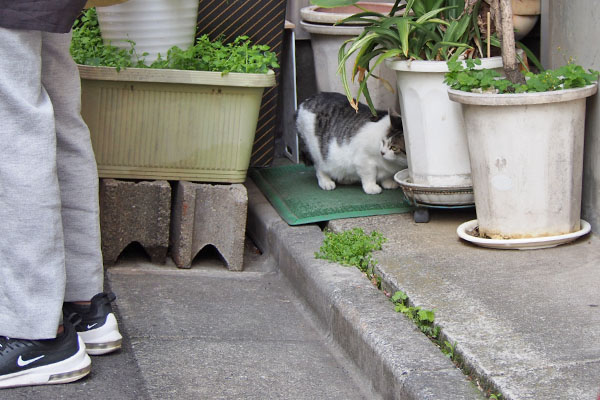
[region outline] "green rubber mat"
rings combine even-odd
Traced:
[[[329,191],[322,190],[318,185],[315,173],[314,167],[307,167],[302,164],[291,165],[267,168],[251,168],[248,174],[285,221],[290,225],[298,225],[336,219],[402,213],[413,211],[414,207],[406,200],[401,189],[385,190],[381,193],[376,195],[365,194],[359,184],[353,185],[338,185],[335,190]]]

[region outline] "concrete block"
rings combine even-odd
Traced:
[[[116,262],[119,255],[130,243],[137,242],[144,248],[153,263],[165,263],[169,241],[169,230],[171,207],[171,187],[167,181],[144,181],[138,183],[112,179],[100,179],[100,214],[102,249],[105,264],[112,264]]]
[[[179,181],[174,195],[171,228],[171,255],[176,265],[180,268],[190,268],[194,256],[207,245],[213,245],[222,256],[229,270],[239,271],[243,270],[243,258],[248,199],[246,189],[242,184],[221,185],[201,184]]]

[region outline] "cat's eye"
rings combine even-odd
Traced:
[[[398,147],[394,146],[391,146],[390,149],[395,152],[399,150]]]

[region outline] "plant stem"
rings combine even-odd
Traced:
[[[365,12],[368,12],[371,11],[362,6],[357,4],[353,4],[354,7],[356,7]]]
[[[519,69],[519,64],[516,57],[513,20],[511,0],[499,0],[501,19],[501,26],[502,38],[501,42],[502,46],[502,53],[503,67],[507,78],[514,84],[525,84],[525,79]]]

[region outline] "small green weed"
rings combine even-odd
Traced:
[[[372,256],[372,251],[381,250],[382,244],[386,242],[386,238],[381,233],[374,231],[367,235],[361,228],[355,228],[340,233],[326,232],[324,241],[318,252],[315,252],[315,257],[348,266],[355,266],[364,273],[374,285],[381,289],[381,278],[373,272],[377,262]],[[411,306],[407,294],[399,290],[390,296],[386,291],[385,293],[393,304],[396,311],[401,313],[414,322],[421,331],[449,358],[468,376],[472,374],[467,366],[462,363],[460,355],[455,352],[457,344],[442,339],[440,333],[440,327],[435,325],[435,311]],[[501,394],[491,394],[490,399],[501,400]]]
[[[251,45],[248,36],[239,36],[231,43],[223,43],[221,39],[211,41],[208,35],[203,35],[197,39],[195,45],[185,50],[175,47],[168,50],[166,59],[160,59],[151,64],[149,68],[190,70],[227,72],[252,73],[267,73],[269,69],[280,68],[275,53],[269,51],[269,46],[263,45]]]
[[[130,50],[120,49],[111,45],[105,45],[100,35],[100,31],[95,8],[90,8],[83,13],[74,23],[70,51],[72,56],[76,63],[80,64],[96,66],[107,66],[116,67],[118,71],[122,68],[135,66],[131,59],[134,53],[133,44]]]
[[[221,38],[211,41],[207,34],[197,38],[196,43],[185,50],[175,46],[167,51],[166,58],[160,57],[149,66],[144,64],[144,57],[147,53],[137,55],[135,48],[135,42],[129,41],[132,47],[128,50],[120,49],[111,45],[104,44],[100,34],[100,30],[95,9],[91,8],[82,14],[73,27],[73,38],[71,44],[71,55],[77,63],[86,65],[115,67],[119,70],[127,67],[208,71],[217,71],[225,74],[230,72],[251,73],[266,73],[271,69],[279,68],[276,54],[266,45],[251,44],[248,36],[240,36],[230,43],[223,43]]]
[[[456,342],[452,343],[448,341],[444,341],[444,345],[440,347],[442,352],[449,358],[452,360],[455,360],[456,353],[455,355]]]
[[[366,273],[366,272],[377,264],[370,253],[376,250],[381,250],[383,244],[386,240],[381,233],[374,231],[368,235],[359,227],[339,233],[329,232],[325,232],[325,239],[319,251],[315,253],[315,258],[324,259],[349,266],[354,266]]]
[[[394,303],[396,311],[402,313],[414,322],[424,334],[434,341],[438,340],[440,331],[439,327],[434,325],[435,317],[435,312],[432,310],[427,310],[420,307],[409,306],[408,296],[403,291],[396,291],[390,299]]]
[[[583,67],[570,63],[554,70],[546,70],[536,74],[529,72],[525,73],[526,84],[522,85],[514,84],[507,79],[501,77],[500,73],[494,70],[486,69],[475,70],[476,65],[482,64],[480,59],[465,60],[466,68],[463,63],[455,60],[448,61],[447,64],[450,71],[445,76],[445,82],[453,89],[464,91],[482,90],[483,92],[514,93],[541,92],[584,87],[598,80],[599,71],[591,70],[585,71]]]

